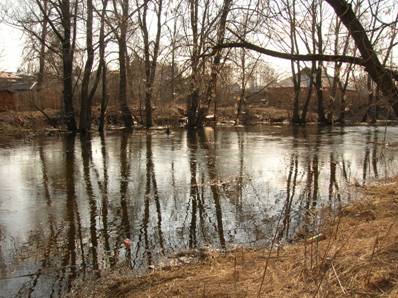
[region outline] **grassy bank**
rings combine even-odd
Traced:
[[[361,199],[351,203],[342,209],[338,216],[326,211],[320,212],[321,224],[316,234],[308,234],[293,244],[282,247],[273,246],[273,249],[238,249],[224,254],[210,253],[199,263],[156,270],[144,276],[135,276],[131,273],[114,272],[104,276],[99,280],[74,289],[71,296],[106,297],[380,297],[398,297],[398,178],[374,184],[365,188]]]

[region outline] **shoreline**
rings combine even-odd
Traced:
[[[40,112],[18,112],[10,111],[10,112],[0,112],[0,132],[1,134],[0,141],[7,140],[11,140],[17,138],[31,139],[36,137],[60,135],[70,133],[60,122],[59,116],[59,112],[54,111],[47,112],[55,119],[58,125],[56,128],[51,126],[45,118]],[[221,121],[217,123],[217,127],[222,128],[263,127],[281,126],[288,127],[312,127],[317,126],[317,122],[309,122],[305,125],[293,125],[286,119],[282,120],[279,118],[275,120],[271,119],[268,121],[254,121],[244,125],[234,125],[232,120],[221,116]],[[393,126],[398,125],[398,121],[390,120],[380,120],[375,123],[356,122],[350,121],[343,125],[337,123],[329,127],[371,126]],[[148,130],[155,131],[165,129],[169,126],[172,130],[181,128],[178,124],[178,118],[172,116],[168,118],[162,118],[157,125]],[[108,123],[105,131],[111,131],[124,130],[122,124],[117,118],[117,114],[113,113],[108,116],[114,123]],[[146,131],[147,129],[141,125],[137,125],[132,129],[138,131]],[[91,130],[91,134],[98,134],[95,121]],[[211,127],[213,125],[206,125]]]
[[[309,234],[296,242],[281,246],[274,245],[272,250],[265,248],[254,249],[240,248],[223,253],[216,252],[208,253],[197,263],[154,270],[150,273],[139,276],[122,269],[107,273],[97,281],[78,283],[69,295],[72,297],[77,294],[92,297],[239,297],[343,297],[351,296],[398,297],[398,230],[396,226],[398,219],[398,177],[381,182],[375,182],[363,189],[363,195],[358,199],[347,204],[337,216],[330,212],[321,211],[318,215],[321,220],[317,233]]]

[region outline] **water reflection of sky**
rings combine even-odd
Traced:
[[[83,275],[91,279],[104,269],[122,264],[135,270],[143,270],[174,252],[204,246],[227,248],[237,245],[266,245],[277,227],[280,241],[292,240],[297,233],[310,229],[309,210],[324,206],[337,207],[350,197],[353,185],[364,185],[370,180],[397,174],[396,146],[383,146],[384,128],[353,127],[319,131],[315,128],[292,130],[291,128],[269,127],[243,130],[225,129],[214,131],[208,128],[202,133],[192,136],[181,130],[169,136],[161,132],[124,134],[111,133],[103,139],[96,135],[90,140],[70,136],[34,140],[32,144],[15,143],[2,146],[0,158],[0,295],[58,296],[68,290],[73,279]],[[398,128],[388,128],[387,141],[391,143],[398,137]],[[125,250],[122,243],[125,238],[130,238],[133,244],[130,251]]]

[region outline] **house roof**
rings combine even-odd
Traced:
[[[34,77],[15,73],[5,72],[0,72],[0,91],[18,92],[23,91],[27,91],[33,89],[36,84]]]
[[[306,68],[303,68],[301,72],[301,79],[300,84],[301,88],[307,88],[309,87],[311,74],[310,73],[310,69]],[[294,86],[293,80],[293,76],[286,78],[272,85],[272,87],[281,88],[293,88]],[[322,86],[326,88],[331,88],[331,85],[333,81],[333,76],[330,75],[324,72],[322,72]],[[347,87],[347,90],[354,91],[356,90],[355,86],[349,83]]]

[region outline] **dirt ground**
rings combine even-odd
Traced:
[[[131,273],[121,272],[113,272],[92,283],[85,283],[72,290],[71,297],[90,297],[398,297],[398,178],[380,183],[376,183],[364,189],[363,197],[343,208],[338,216],[322,210],[320,232],[315,235],[308,235],[295,243],[281,247],[274,245],[271,249],[238,249],[225,253],[208,253],[200,263],[159,269],[143,276],[135,276]]]

